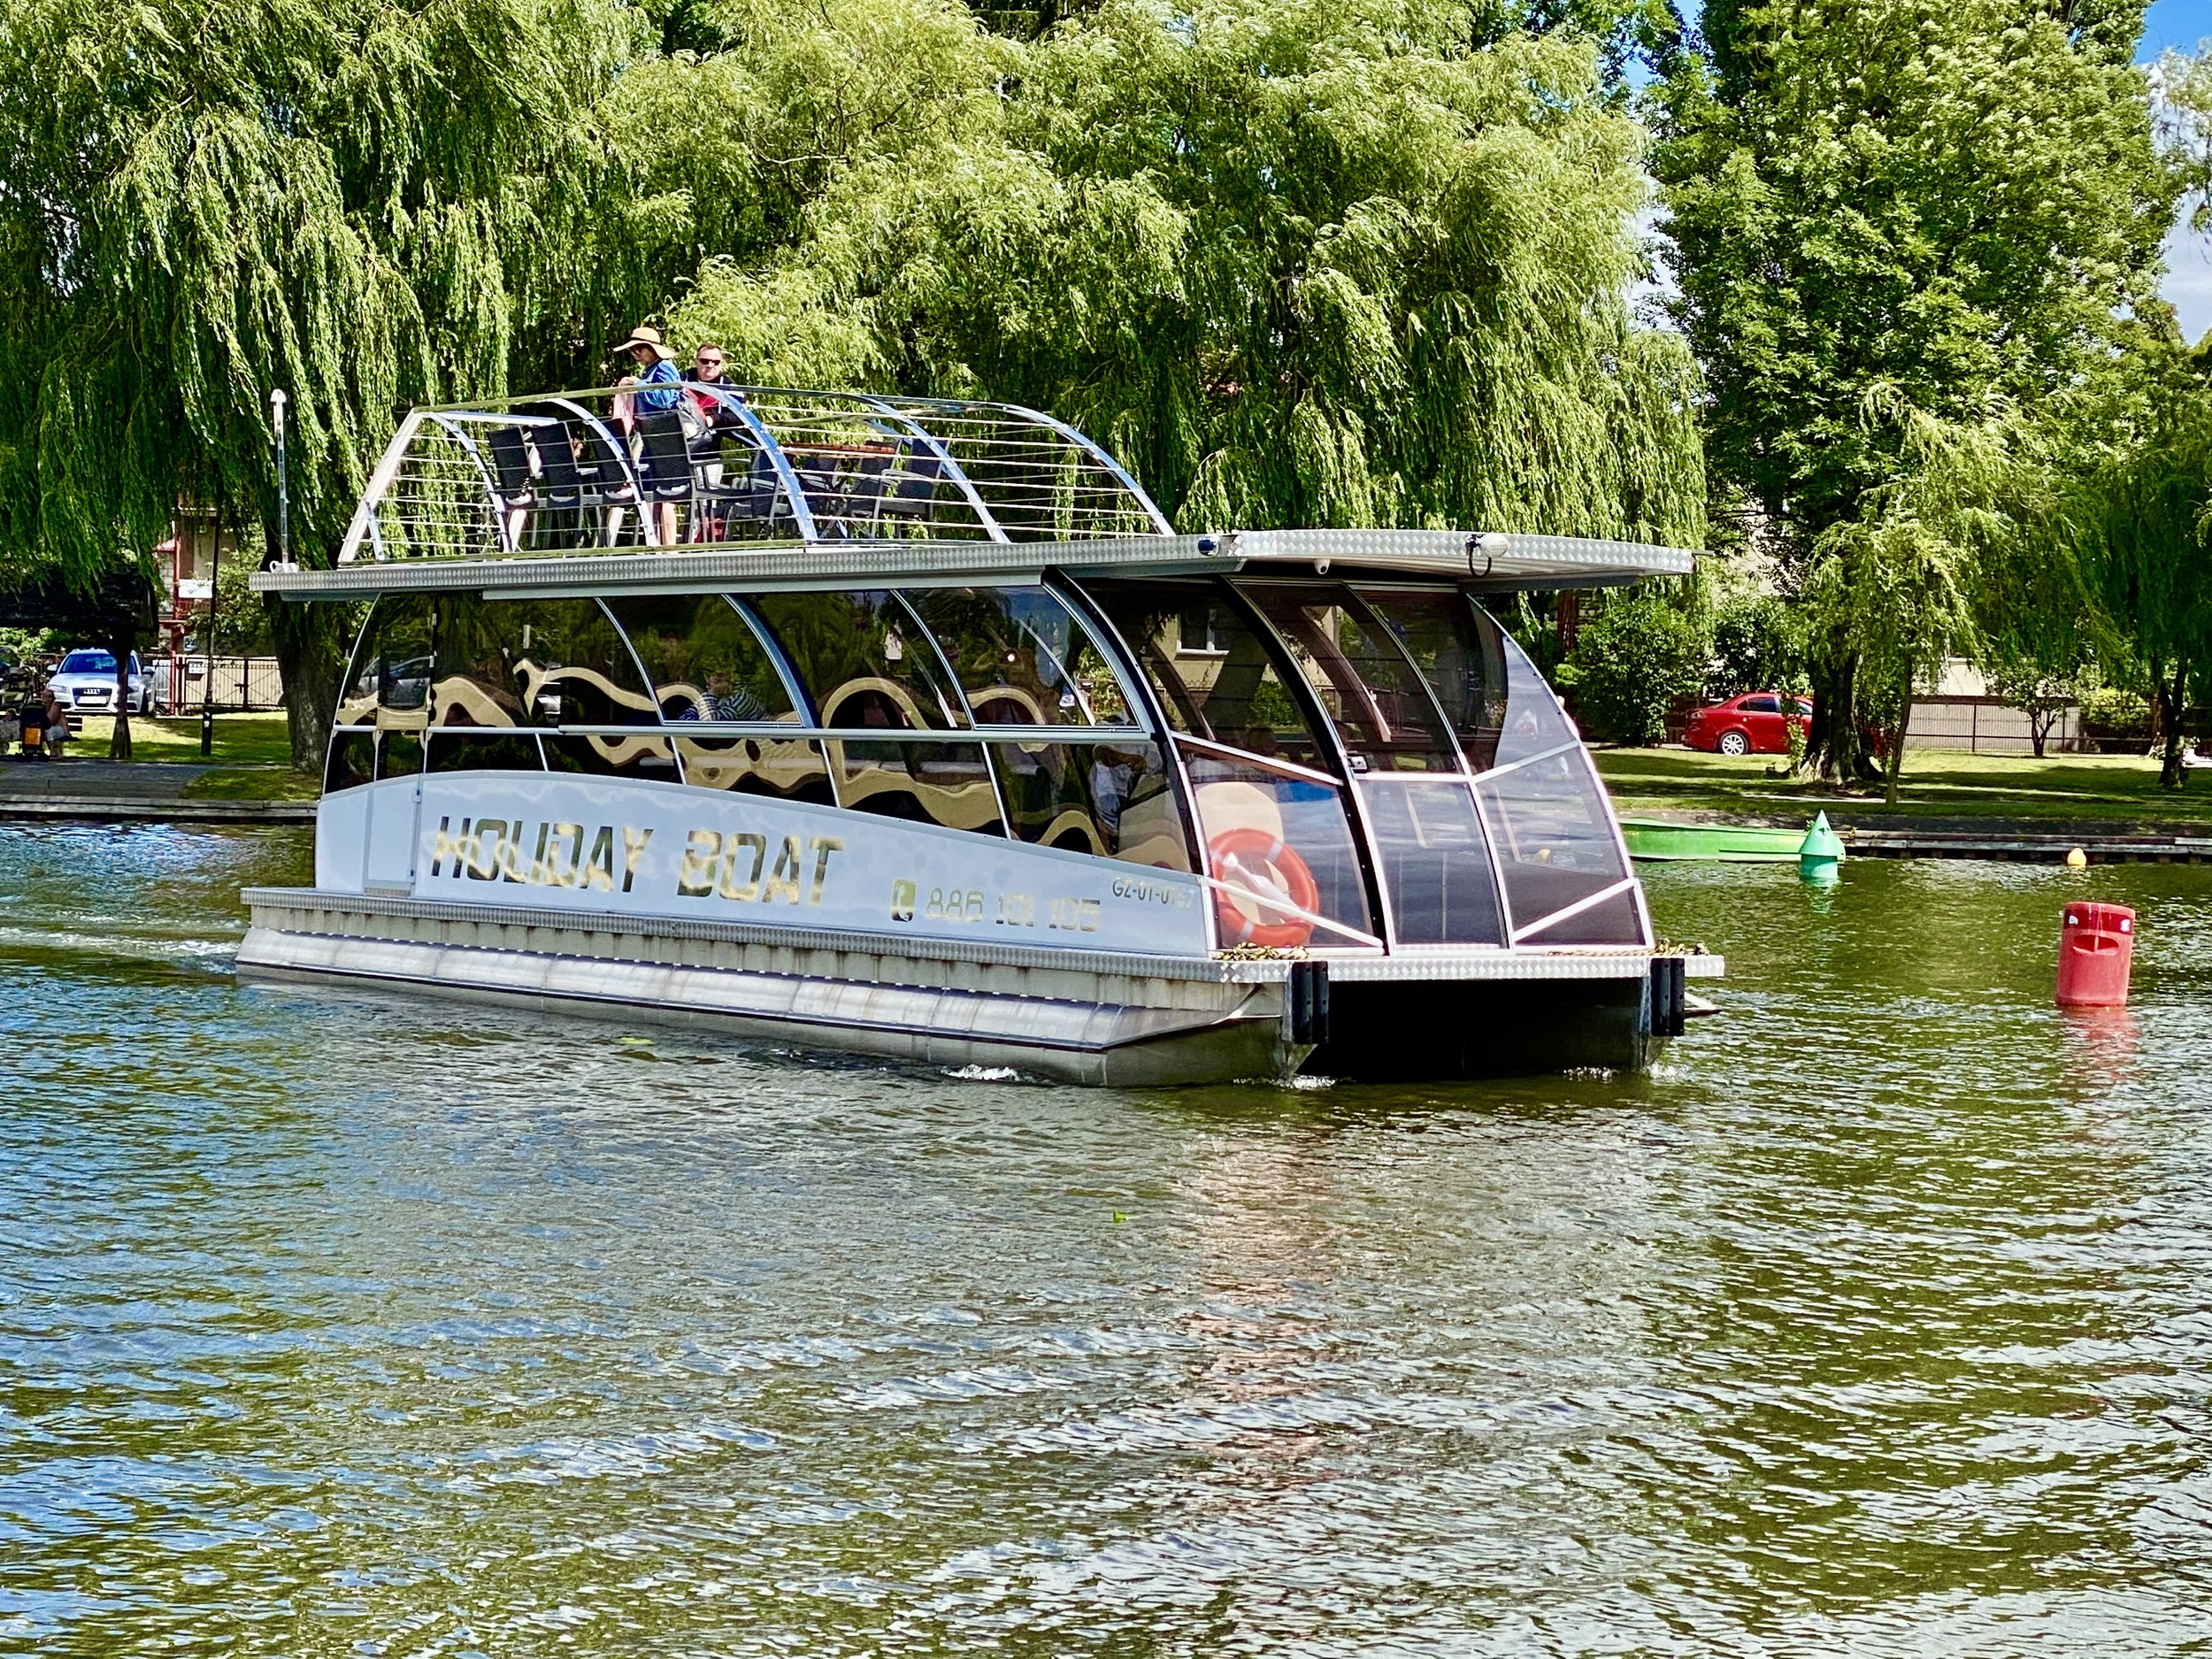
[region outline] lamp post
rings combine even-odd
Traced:
[[[207,615],[203,642],[204,667],[204,687],[200,750],[204,757],[211,757],[214,729],[212,654],[219,592],[220,545],[223,525],[219,490],[212,538],[212,564]]]
[[[278,517],[278,546],[277,566],[280,569],[290,569],[288,549],[288,488],[285,411],[288,396],[282,388],[275,388],[270,394],[275,449]]]

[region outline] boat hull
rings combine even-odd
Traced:
[[[1655,1009],[1650,954],[1497,951],[1325,960],[1326,969],[1301,969],[1290,960],[1238,960],[926,941],[879,934],[448,902],[311,889],[254,889],[246,895],[254,919],[238,956],[242,978],[424,993],[540,1014],[717,1032],[774,1046],[850,1053],[939,1069],[985,1068],[1091,1086],[1157,1087],[1316,1073],[1346,1079],[1439,1079],[1592,1066],[1630,1070],[1648,1064],[1670,1034],[1663,1009]],[[1295,978],[1325,984],[1320,1025],[1299,1005]],[[1717,959],[1703,959],[1696,972],[1718,972]]]
[[[1807,835],[1804,829],[1688,823],[1623,817],[1619,823],[1631,857],[1640,862],[1696,861],[1745,863],[1795,863]]]

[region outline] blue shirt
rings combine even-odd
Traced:
[[[674,409],[681,395],[679,391],[641,391],[635,394],[636,407],[641,411],[663,411]],[[672,360],[657,359],[639,379],[641,385],[676,385],[680,383],[680,377]]]

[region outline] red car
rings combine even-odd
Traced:
[[[1697,710],[1686,724],[1685,741],[1691,748],[1728,755],[1787,753],[1790,748],[1786,720],[1795,722],[1801,733],[1809,730],[1811,701],[1769,691],[1743,694],[1723,703]]]

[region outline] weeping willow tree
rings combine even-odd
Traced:
[[[2193,701],[2212,696],[2212,357],[2201,349],[2147,354],[2139,390],[2118,431],[2100,445],[2070,480],[2062,519],[2085,587],[2097,603],[2099,623],[2134,658],[2157,705],[2163,745],[2161,785],[2177,789],[2186,781],[2185,728]]]
[[[1237,0],[1038,7],[1034,27],[995,35],[953,0],[14,0],[0,15],[0,559],[85,587],[146,556],[187,497],[273,528],[269,390],[289,394],[295,550],[311,565],[333,553],[366,473],[404,404],[598,380],[610,342],[658,314],[694,339],[714,334],[752,379],[1012,397],[1074,419],[1125,455],[1186,525],[1468,524],[1698,541],[1703,491],[1692,366],[1677,340],[1633,326],[1623,295],[1640,265],[1628,221],[1641,200],[1638,130],[1602,87],[1636,7]],[[285,608],[273,617],[302,762],[319,752],[340,654],[333,608]]]
[[[536,257],[561,227],[587,225],[610,166],[591,123],[624,56],[640,44],[637,13],[601,0],[156,0],[118,9],[80,0],[13,0],[0,25],[0,557],[86,588],[159,542],[181,498],[215,503],[233,523],[275,524],[268,391],[290,394],[292,524],[307,562],[328,558],[398,407],[413,401],[503,389],[519,327],[567,340],[589,319],[573,296],[573,272]],[[332,607],[285,607],[276,618],[298,758],[318,754],[337,665]]]
[[[712,8],[726,57],[764,81],[791,59],[876,62],[887,73],[869,92],[910,114],[896,123],[802,121],[784,143],[810,160],[831,157],[790,245],[765,258],[711,258],[672,318],[680,335],[716,338],[748,375],[776,382],[864,383],[921,394],[1000,396],[1048,408],[1082,425],[1126,459],[1185,527],[1461,524],[1699,542],[1704,491],[1693,367],[1677,336],[1636,328],[1624,297],[1641,263],[1629,221],[1642,200],[1638,128],[1601,93],[1598,50],[1585,35],[1471,27],[1465,7],[1210,0],[1181,8],[1109,0],[1022,42],[987,35],[961,7],[934,0],[830,0],[813,14],[734,3]]]

